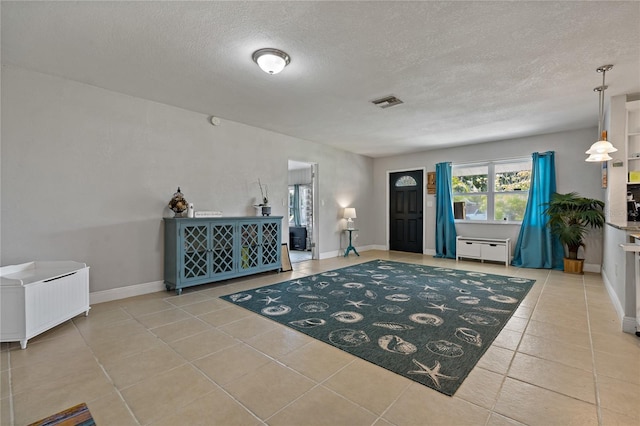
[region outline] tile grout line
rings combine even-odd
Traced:
[[[586,286],[583,275],[582,279],[583,287],[583,293],[587,310],[586,308],[587,320],[587,326],[589,338],[591,355],[592,367],[592,372],[594,384],[594,390],[596,406],[596,412],[599,426],[603,425],[602,409],[601,404],[597,371],[596,367],[595,356],[595,352],[593,343],[593,339],[591,325],[591,317],[589,309],[589,300],[587,295]]]
[[[123,306],[122,309],[131,316],[131,319],[141,325],[148,332],[165,346],[169,350],[173,352],[179,357],[183,359],[185,363],[169,369],[160,374],[166,373],[186,365],[191,366],[210,380],[203,372],[181,354],[176,351],[170,344],[162,339],[143,323],[139,321],[138,317],[128,312]],[[78,328],[78,332],[85,342],[96,362],[110,382],[114,390],[120,399],[124,404],[129,413],[139,426],[141,425],[140,421],[134,413],[129,405],[104,366],[96,355],[91,346],[86,340]],[[174,305],[167,301],[177,309],[178,309],[188,314],[190,317],[195,318],[204,323],[211,326],[196,316],[186,311],[180,306]],[[123,358],[124,359],[135,356],[153,349],[146,349]],[[124,390],[131,387],[147,379],[143,379],[125,387]],[[149,313],[140,316],[152,315],[168,310],[168,309]],[[165,325],[174,324],[184,320],[185,319],[171,322]],[[223,389],[216,382],[212,382],[221,389]],[[160,300],[166,301],[167,297]],[[74,325],[77,329],[75,322]],[[187,338],[193,336],[187,336]],[[162,327],[160,326],[154,328]]]
[[[12,370],[11,361],[11,351],[7,349],[8,363],[8,377],[7,379],[9,383],[9,397],[8,395],[9,401],[9,418],[11,426],[15,425],[15,414],[13,396]]]
[[[166,373],[186,365],[190,366],[215,386],[243,408],[261,423],[264,424],[264,421],[255,413],[244,404],[227,391],[224,387],[216,382],[197,366],[194,362],[205,357],[190,360],[180,353],[167,342],[153,332],[152,329],[148,328],[139,321],[137,317],[132,318],[139,323],[168,349],[184,360],[185,363],[169,369],[161,373],[155,374],[157,375]],[[235,339],[240,344],[244,344],[249,346],[247,343],[235,337],[213,325],[208,323],[197,316],[189,312],[184,310],[182,306],[173,305],[178,309],[188,314],[191,318],[195,318],[206,325]],[[107,376],[112,382],[114,388],[135,420],[140,424],[140,422],[134,414],[125,399],[115,385],[110,377],[101,364],[99,364]],[[126,387],[129,388],[151,377],[148,377]],[[174,324],[184,320],[179,320],[164,325]],[[200,334],[197,333],[186,337],[184,339]],[[203,397],[213,392],[214,391],[201,395]],[[180,407],[181,408],[188,405],[187,403]],[[274,359],[266,354],[262,354],[265,355],[274,360]],[[167,301],[167,297],[162,299],[163,300]],[[129,356],[135,356],[138,354],[133,354]],[[183,339],[179,339],[173,342],[179,341]],[[139,353],[145,352],[147,350],[144,350]],[[245,375],[239,376],[241,377],[247,376]],[[152,423],[156,421],[155,418]]]
[[[139,426],[141,424],[138,418],[134,414],[126,400],[124,398],[120,391],[116,386],[113,378],[109,375],[104,366],[96,355],[93,349],[80,330],[73,320],[71,322],[86,345],[95,361],[105,376],[109,381],[113,389],[123,403],[125,407],[131,416],[136,422]],[[102,396],[94,399],[94,401],[101,398]],[[123,310],[128,313],[124,308],[118,308]],[[93,401],[88,401],[87,405]]]
[[[399,401],[401,397],[405,395],[408,391],[412,384],[411,380],[407,385],[398,395],[383,411],[378,417],[378,419],[374,422],[372,426],[376,424],[379,420],[383,420],[390,423],[392,422],[384,417],[384,415],[388,413],[391,408]]]
[[[277,414],[283,411],[294,403],[313,390],[319,388],[325,389],[329,392],[371,414],[377,418],[372,424],[372,426],[382,419],[389,423],[392,423],[390,421],[382,417],[406,390],[410,387],[411,383],[407,384],[406,388],[401,391],[396,399],[379,415],[368,408],[365,407],[353,400],[329,387],[325,386],[325,383],[330,379],[351,365],[357,362],[357,358],[351,361],[320,381],[317,381],[276,360],[280,364],[289,369],[316,383],[314,386],[287,404],[264,420],[265,422],[272,418]]]
[[[498,396],[494,402],[490,410],[490,413],[494,413],[515,421],[519,422],[519,421],[499,412],[495,411],[496,406],[501,394],[510,370],[518,351],[523,338],[539,303],[550,276],[551,272],[549,270],[548,272],[541,289],[536,299],[536,301],[531,313],[527,318],[527,323],[521,334],[518,344],[515,349],[505,373],[502,378],[498,392]],[[491,416],[489,416],[484,426],[488,426]],[[524,302],[524,298],[520,303]],[[513,319],[513,313],[511,317]]]
[[[185,363],[169,369],[160,374],[166,373],[186,365],[190,366],[207,380],[238,404],[259,421],[264,424],[260,417],[232,395],[222,386],[216,382],[197,366],[194,362],[205,357],[198,358],[194,360],[190,360],[180,353],[167,342],[153,332],[152,329],[148,328],[135,317],[133,318],[139,323],[169,350],[185,361]],[[178,309],[186,313],[192,318],[194,318],[218,331],[222,332],[232,337],[240,344],[245,344],[247,343],[219,329],[218,327],[208,323],[197,316],[183,309],[183,307],[175,305],[168,301],[166,298],[161,299],[173,305]],[[132,415],[139,423],[138,419],[133,413],[128,405],[114,384],[114,387]],[[179,320],[163,325],[174,324],[183,320]],[[184,339],[200,334],[197,333],[186,337]],[[145,378],[135,384],[139,383],[150,378]],[[136,385],[131,383],[127,388]],[[208,393],[200,396],[203,397],[214,391]],[[182,338],[175,341],[183,340]],[[130,355],[135,357],[135,354]],[[179,408],[186,406],[186,404]]]
[[[307,376],[286,365],[278,360],[275,360],[278,364],[296,373],[315,383],[312,387],[300,395],[289,402],[272,414],[266,418],[265,418],[264,422],[266,422],[273,417],[284,410],[289,407],[294,403],[313,390],[321,387],[335,393],[346,400],[355,404],[355,403],[342,395],[338,394],[330,389],[323,385],[327,380],[348,366],[355,362],[355,360],[353,360],[326,378],[320,381],[318,381]]]
[[[236,323],[252,316],[250,315],[224,324],[218,325],[209,324],[197,316],[185,311],[188,314],[218,331],[234,339],[240,344],[248,346],[277,364],[282,366],[316,383],[310,390],[320,385],[316,381],[287,366],[274,357],[251,345],[247,342],[239,338],[220,328],[220,327]],[[211,354],[192,360],[188,360],[167,342],[164,343],[179,356],[181,357],[193,368],[240,406],[242,407],[262,424],[266,424],[266,419],[262,420],[258,415],[245,404],[238,399],[212,378],[208,376],[205,372],[193,362],[204,358]],[[292,401],[280,410],[268,417],[267,419],[273,416],[292,403],[300,398],[301,395]],[[247,373],[233,379],[237,380],[251,373]],[[223,300],[220,296],[216,299]],[[178,308],[184,311],[181,306]],[[183,338],[176,341],[184,340]],[[232,304],[230,306],[236,306]],[[264,333],[259,333],[259,335]]]

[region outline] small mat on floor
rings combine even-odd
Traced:
[[[41,420],[31,424],[28,426],[94,426],[96,424],[86,404],[82,403],[67,409]]]
[[[453,395],[504,326],[535,282],[529,279],[390,261],[378,260],[221,297],[226,300],[276,321],[396,373],[449,395]]]

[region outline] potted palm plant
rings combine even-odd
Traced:
[[[604,201],[582,197],[575,192],[565,194],[554,193],[545,211],[549,218],[548,224],[552,234],[557,236],[565,249],[564,272],[582,274],[584,259],[578,259],[578,249],[585,246],[584,240],[589,228],[602,228],[605,222],[604,209]]]

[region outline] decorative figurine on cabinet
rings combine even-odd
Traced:
[[[188,205],[186,200],[181,192],[180,187],[178,187],[177,192],[173,194],[173,196],[168,205],[171,210],[175,213],[175,217],[183,217],[183,212],[187,209]]]

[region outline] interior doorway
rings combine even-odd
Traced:
[[[291,262],[295,263],[318,258],[317,247],[318,224],[317,217],[317,204],[315,200],[317,192],[317,164],[290,160],[288,160],[288,225],[289,239],[288,239]]]

